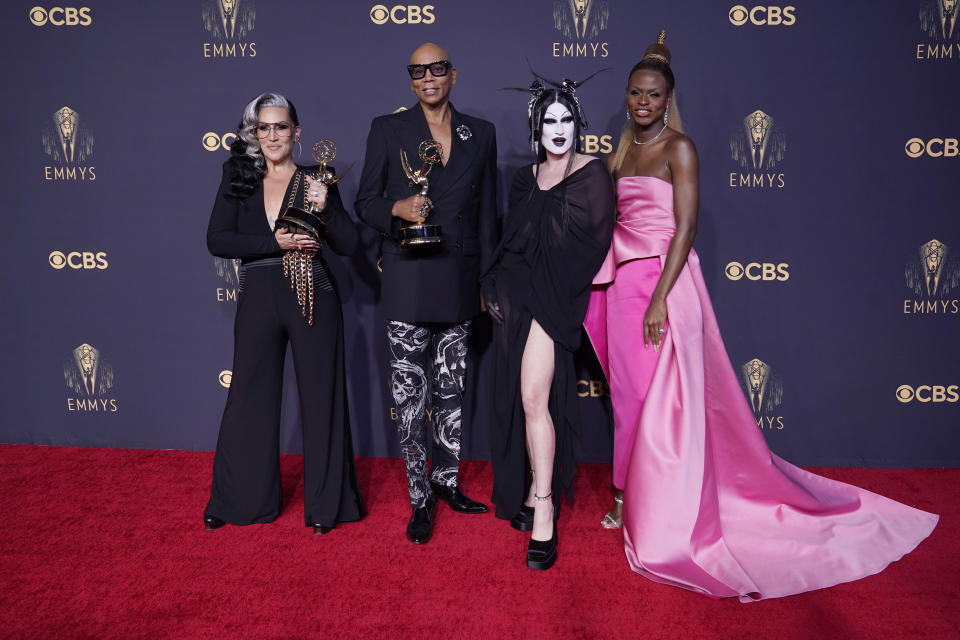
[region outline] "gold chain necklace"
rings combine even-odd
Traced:
[[[308,319],[308,325],[313,326],[314,292],[313,269],[312,261],[317,249],[290,249],[283,254],[283,275],[290,280],[291,289],[296,295],[304,317]],[[295,175],[293,187],[287,205],[288,209],[293,207],[300,185],[302,172],[298,169]],[[306,210],[308,205],[307,200],[306,189],[304,189],[303,199],[304,203],[303,209]]]

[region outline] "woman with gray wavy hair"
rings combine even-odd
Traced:
[[[327,533],[339,522],[359,520],[365,514],[357,484],[347,406],[341,306],[335,282],[319,249],[325,240],[338,255],[352,255],[357,245],[357,233],[335,186],[314,178],[319,167],[296,165],[291,152],[300,143],[301,129],[295,106],[280,94],[264,93],[247,104],[214,203],[207,232],[208,249],[217,257],[241,260],[232,381],[222,419],[214,462],[211,496],[203,517],[206,530],[218,529],[228,523],[240,525],[273,521],[282,509],[278,439],[284,357],[290,341],[299,393],[304,457],[304,518],[317,535]]]

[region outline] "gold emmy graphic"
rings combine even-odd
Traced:
[[[294,249],[285,251],[283,258],[283,275],[290,280],[291,290],[296,293],[304,317],[308,319],[308,324],[312,326],[313,319],[314,294],[312,261],[317,249],[302,250]],[[276,228],[282,227],[289,232],[309,235],[315,239],[318,245],[322,243],[322,233],[324,222],[314,204],[307,199],[307,190],[304,184],[302,208],[295,206],[296,197],[305,171],[298,170],[294,177],[294,181],[285,212],[277,219]],[[312,174],[312,178],[321,182],[329,187],[343,178],[352,165],[343,174],[337,175],[326,165],[336,157],[336,146],[332,141],[324,139],[314,143],[312,150],[314,159],[320,164],[320,169]]]
[[[427,177],[433,166],[441,161],[443,150],[442,145],[434,140],[427,140],[420,143],[418,150],[418,154],[423,164],[421,168],[415,171],[410,166],[405,150],[401,149],[401,161],[404,172],[411,182],[420,188],[419,195],[425,198],[428,192],[429,186]],[[424,245],[435,245],[442,242],[440,225],[420,223],[405,224],[400,230],[397,240],[398,247],[406,247]],[[428,201],[425,201],[420,214],[425,217],[428,213]]]

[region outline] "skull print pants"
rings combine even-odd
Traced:
[[[415,324],[391,320],[388,324],[388,339],[391,351],[390,368],[392,397],[395,405],[400,446],[406,469],[411,505],[415,508],[422,507],[432,495],[429,481],[452,487],[457,485],[461,437],[461,416],[466,367],[466,358],[471,321],[452,324],[433,323]],[[428,424],[431,428],[433,465],[429,480],[427,474],[428,441],[426,433]]]

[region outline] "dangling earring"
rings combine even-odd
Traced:
[[[302,147],[301,143],[299,139],[296,140],[298,147],[298,159],[300,159],[302,155]]]
[[[668,121],[669,107],[669,101],[666,106],[663,118],[664,125],[667,125]]]
[[[629,108],[627,108],[626,113],[626,120],[628,121],[632,120],[631,115]]]

